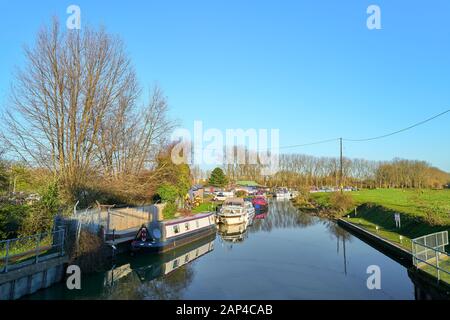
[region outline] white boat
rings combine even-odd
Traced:
[[[244,201],[244,205],[247,215],[247,219],[250,225],[253,221],[253,219],[255,215],[255,209],[252,203],[253,202],[248,201]]]
[[[281,189],[276,190],[275,197],[278,199],[291,199],[292,195],[290,191],[289,190],[285,188],[281,188]]]
[[[229,225],[236,224],[240,224],[244,223],[248,221],[248,212],[244,200],[240,198],[230,198],[225,201],[217,215],[219,223],[227,224]]]

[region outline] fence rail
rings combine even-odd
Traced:
[[[442,277],[442,273],[444,273],[446,279],[450,276],[450,254],[445,251],[445,246],[449,244],[448,239],[448,231],[444,231],[417,238],[412,240],[412,247],[413,263],[416,268],[427,269],[427,266],[430,267],[433,274],[434,272],[440,281]]]
[[[0,273],[5,273],[30,265],[45,261],[55,257],[64,256],[65,230],[61,228],[53,232],[41,233],[30,236],[0,241]]]

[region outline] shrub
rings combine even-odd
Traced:
[[[178,192],[177,187],[169,184],[163,184],[157,189],[157,193],[163,202],[172,203],[177,199],[178,195]]]
[[[334,192],[330,197],[330,203],[332,208],[340,212],[345,212],[349,210],[354,204],[353,198],[350,194],[342,192]]]
[[[236,192],[235,195],[237,197],[243,197],[247,196],[247,192],[243,190],[240,190]]]
[[[29,213],[23,223],[20,229],[20,235],[25,236],[30,235],[38,233],[50,231],[53,226],[54,217],[58,214],[61,204],[59,198],[59,192],[57,183],[55,182],[49,184],[43,192],[41,192],[42,196],[41,200],[31,206],[30,205]]]
[[[24,221],[29,214],[29,207],[27,206],[19,205],[5,204],[0,206],[0,240],[15,238],[19,235],[18,233],[21,228]]]
[[[431,207],[433,208],[426,209],[424,218],[425,222],[432,226],[439,226],[444,224],[443,219],[444,216],[445,218],[445,212],[438,207],[436,206]]]
[[[309,194],[300,193],[292,200],[293,202],[293,204],[301,208],[313,208],[314,206],[312,202],[311,203],[311,198]]]
[[[167,202],[163,210],[163,213],[164,219],[170,219],[174,217],[176,212],[177,212],[178,207],[177,207],[176,203],[172,202]]]

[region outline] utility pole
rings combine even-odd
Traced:
[[[343,139],[341,138],[339,138],[340,142],[340,166],[339,183],[339,187],[341,191],[342,193],[343,191],[343,156]]]

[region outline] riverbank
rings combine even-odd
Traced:
[[[349,209],[340,211],[333,207],[330,193],[322,193],[312,194],[308,202],[312,207],[311,212],[350,223],[354,226],[367,232],[371,235],[385,240],[395,246],[411,252],[412,244],[412,239],[442,231],[450,231],[450,190],[408,190],[386,189],[379,189],[375,190],[365,190],[349,193],[354,205]],[[400,215],[400,226],[396,226],[395,213]],[[450,283],[450,276],[444,275],[443,280]],[[434,269],[424,270],[433,274]],[[441,261],[446,265],[449,261]],[[448,246],[445,251],[450,252]],[[296,200],[294,205],[300,201]]]
[[[390,189],[378,189],[374,190],[363,190],[355,192],[347,193],[353,200],[353,205],[349,209],[338,212],[332,208],[330,201],[331,193],[319,193],[311,194],[310,199],[310,204],[312,204],[312,211],[318,211],[335,218],[339,218],[343,217],[371,231],[377,231],[384,234],[384,236],[400,245],[408,247],[407,239],[419,237],[428,234],[447,230],[450,231],[450,190],[412,190]],[[400,214],[401,227],[396,229],[394,215],[396,213]]]

